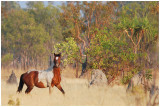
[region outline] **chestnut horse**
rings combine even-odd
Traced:
[[[27,88],[25,92],[26,94],[30,93],[34,86],[38,87],[39,88],[45,88],[49,87],[49,92],[51,95],[51,87],[56,86],[64,95],[65,93],[60,84],[61,80],[60,68],[60,64],[61,54],[55,54],[54,52],[54,63],[53,70],[51,71],[41,71],[35,70],[29,71],[21,75],[19,85],[17,92],[19,92],[19,94],[22,90],[24,84],[26,84]]]

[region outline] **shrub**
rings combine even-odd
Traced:
[[[148,70],[147,69],[145,73],[145,77],[147,80],[151,80],[152,78],[152,71],[153,70],[149,69]]]
[[[72,64],[81,59],[80,56],[79,49],[78,45],[77,45],[75,40],[73,39],[75,38],[70,37],[65,39],[67,40],[66,41],[59,43],[54,46],[54,52],[59,52],[57,53],[61,52],[63,57],[65,57],[63,61],[62,59],[63,66],[65,66],[69,64]]]
[[[7,63],[10,63],[13,59],[13,54],[9,53],[7,53],[7,54],[3,56],[1,60],[3,66],[4,65],[5,66],[9,64]]]

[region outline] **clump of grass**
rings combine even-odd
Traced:
[[[16,103],[11,97],[8,102],[8,105],[11,106],[20,106],[20,102],[19,98],[16,99]]]
[[[8,105],[13,106],[15,105],[15,102],[11,99],[8,101]]]
[[[132,90],[133,94],[137,97],[135,97],[136,105],[139,106],[143,105],[143,103],[145,99],[145,95],[144,88],[140,85],[138,86],[134,86],[133,88],[133,92]]]
[[[138,86],[134,86],[133,89],[133,93],[142,94],[144,94],[144,90],[142,86],[140,85]]]
[[[16,100],[16,106],[20,106],[20,101],[18,97]]]

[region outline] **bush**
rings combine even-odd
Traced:
[[[54,52],[60,53],[61,52],[63,57],[65,57],[63,61],[62,59],[63,66],[65,66],[69,64],[72,64],[81,59],[80,57],[79,48],[77,45],[75,40],[73,39],[75,38],[70,37],[65,39],[67,40],[61,43],[56,44],[54,47]]]
[[[152,78],[152,71],[153,70],[149,69],[148,70],[147,69],[145,73],[145,77],[147,80],[151,80]]]
[[[125,53],[124,52],[125,50],[123,49],[127,49],[124,47],[128,45],[124,42],[123,41],[119,41],[119,39],[115,36],[110,36],[113,34],[110,32],[106,32],[106,34],[101,34],[101,33],[96,35],[91,41],[91,45],[90,46],[87,50],[90,58],[90,62],[89,62],[92,68],[96,69],[96,68],[100,69],[101,68],[107,68],[105,67],[109,68],[114,67],[115,64],[120,62],[124,57]]]
[[[112,32],[105,30],[101,30],[103,31],[98,31],[97,35],[91,40],[90,46],[87,50],[87,52],[89,57],[89,61],[88,63],[91,68],[96,69],[102,69],[106,71],[107,71],[106,75],[111,75],[112,77],[117,75],[118,74],[120,69],[122,69],[131,65],[131,66],[137,63],[137,61],[138,55],[133,52],[132,48],[128,47],[128,43],[124,40],[119,40],[121,39],[117,37],[112,34]],[[131,78],[125,77],[123,81],[125,83]]]
[[[9,64],[7,63],[10,63],[13,59],[13,54],[9,53],[8,53],[4,55],[1,60],[3,66],[4,65],[5,66]]]
[[[124,78],[122,78],[121,83],[123,84],[127,84],[131,78],[128,76],[124,76]]]
[[[127,72],[127,76],[123,76],[125,77],[121,79],[121,83],[123,84],[127,84],[133,76],[139,72],[140,70],[140,68],[136,67],[137,68],[133,68],[131,71]]]

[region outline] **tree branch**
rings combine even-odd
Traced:
[[[138,41],[136,45],[138,46],[141,40],[141,39],[143,35],[141,30],[140,35]]]
[[[130,39],[135,47],[135,45],[136,45],[132,38],[133,37],[129,35],[127,30],[125,30],[125,31],[127,35]]]

